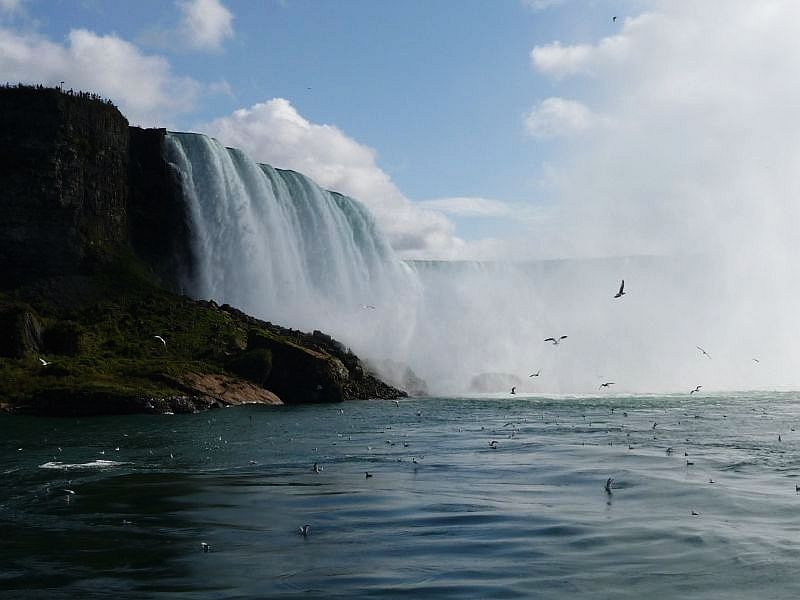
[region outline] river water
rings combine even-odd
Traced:
[[[0,597],[233,598],[357,597],[474,598],[796,598],[800,593],[800,440],[799,393],[739,393],[733,394],[618,397],[496,397],[419,399],[276,408],[241,407],[200,414],[67,419],[0,416]],[[312,529],[307,537],[298,532],[305,523]]]

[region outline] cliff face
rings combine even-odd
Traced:
[[[23,282],[54,275],[67,275],[85,272],[93,262],[103,259],[127,240],[128,160],[128,122],[115,107],[98,99],[68,95],[56,90],[25,88],[5,88],[0,91],[0,209],[4,213],[0,223],[0,263],[3,267],[0,287],[9,288]]]
[[[195,261],[192,254],[190,239],[191,235],[187,209],[178,175],[163,159],[163,147],[166,129],[145,129],[130,127],[129,173],[130,193],[128,213],[130,228],[130,241],[137,255],[151,267],[161,283],[175,291],[181,291],[183,279],[191,278]]]

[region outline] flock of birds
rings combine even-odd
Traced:
[[[561,335],[557,337],[546,337],[543,342],[550,342],[553,346],[557,346],[564,340],[568,339],[568,335]],[[616,299],[620,298],[626,294],[625,289],[625,281],[623,278],[617,291],[613,298]],[[696,346],[701,355],[708,359],[712,358],[710,354],[702,347]],[[604,389],[616,384],[614,381],[606,381],[600,384],[599,389]],[[529,378],[541,376],[541,369],[538,369],[537,371],[528,375]],[[697,385],[694,389],[690,391],[690,395],[700,391],[703,385]],[[516,395],[516,385],[510,389],[510,394]],[[758,358],[751,358],[753,362],[760,363]]]

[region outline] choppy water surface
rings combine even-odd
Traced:
[[[9,597],[222,597],[617,598],[795,598],[800,592],[800,494],[800,438],[797,394],[742,394],[703,396],[568,398],[473,398],[367,402],[330,406],[231,409],[189,416],[147,416],[62,420],[0,417],[0,594]],[[298,535],[302,524],[311,524],[310,537]],[[610,496],[603,488],[607,477],[615,479]]]

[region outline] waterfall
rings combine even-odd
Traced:
[[[739,281],[726,282],[724,269],[711,257],[641,257],[513,263],[444,262],[405,262],[399,259],[359,201],[321,188],[301,174],[258,164],[242,153],[200,134],[169,133],[166,138],[165,156],[179,173],[189,209],[197,267],[186,288],[192,296],[230,304],[260,318],[307,331],[319,329],[336,337],[387,375],[391,365],[409,366],[426,381],[432,394],[479,392],[471,383],[477,378],[501,388],[491,391],[507,393],[512,381],[520,393],[597,393],[601,379],[618,382],[614,392],[681,391],[697,386],[756,389],[784,384],[778,375],[789,370],[779,348],[794,348],[794,339],[783,339],[774,351],[763,343],[763,330],[786,336],[800,328],[782,311],[761,310],[756,304],[731,304],[730,298],[739,295]],[[781,314],[781,327],[764,328],[751,314]],[[698,360],[696,345],[714,349],[715,360]],[[557,348],[543,341],[545,337],[568,335]],[[627,293],[622,299],[612,299],[624,277]],[[755,370],[753,355],[762,359]],[[540,369],[541,377],[527,377]]]
[[[179,171],[192,222],[197,276],[186,284],[190,295],[230,304],[260,318],[303,330],[320,329],[347,343],[355,352],[382,358],[399,358],[410,342],[411,330],[406,324],[414,322],[420,294],[419,283],[413,269],[398,259],[363,205],[349,197],[322,189],[302,174],[256,163],[239,150],[225,148],[216,140],[200,134],[169,133],[165,143],[165,157]]]

